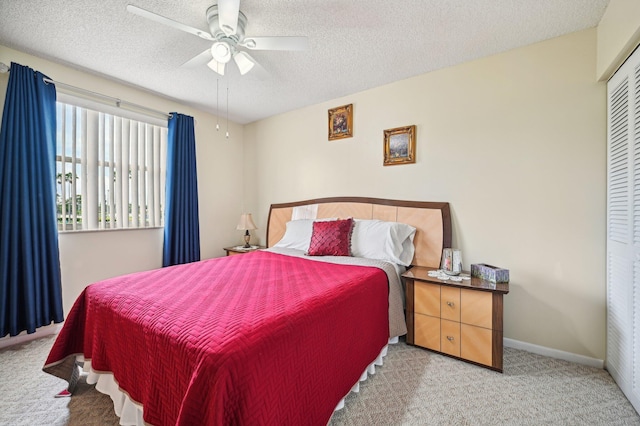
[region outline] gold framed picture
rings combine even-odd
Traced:
[[[391,165],[415,163],[416,125],[411,125],[392,129],[384,130],[384,157],[383,166]]]
[[[353,136],[353,104],[346,105],[331,109],[328,110],[328,140],[333,140],[351,137]]]

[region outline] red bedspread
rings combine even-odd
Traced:
[[[326,425],[337,403],[357,381],[363,371],[376,357],[388,340],[388,291],[386,274],[378,268],[332,264],[267,252],[255,252],[133,274],[103,281],[87,287],[75,303],[46,362],[45,371],[64,377],[61,366],[71,363],[73,354],[84,354],[96,371],[113,373],[120,386],[133,400],[143,404],[145,421],[155,425]]]

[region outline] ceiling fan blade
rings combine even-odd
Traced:
[[[236,34],[237,28],[240,3],[240,0],[218,0],[218,9],[219,23],[220,27],[227,36],[230,36]]]
[[[247,37],[242,41],[241,45],[249,49],[256,50],[281,50],[300,51],[307,50],[309,46],[308,39],[307,37],[272,36],[274,37]]]
[[[213,41],[215,40],[208,32],[189,26],[165,17],[130,4],[127,7],[127,11],[150,20],[166,25],[185,32],[190,33],[206,40]]]
[[[181,65],[180,67],[191,68],[206,64],[212,59],[212,56],[210,48],[207,49]]]
[[[215,72],[222,76],[224,76],[225,67],[225,63],[221,63],[216,61],[215,59],[211,59],[211,61],[206,65]]]
[[[234,54],[233,58],[239,70],[241,75],[245,75],[248,72],[255,66],[256,62],[250,55],[243,51],[238,51]]]

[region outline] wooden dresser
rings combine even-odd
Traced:
[[[459,282],[445,281],[429,276],[428,272],[435,269],[415,266],[403,274],[406,284],[406,297],[407,343],[432,350],[498,371],[503,372],[503,295],[509,292],[508,283],[494,283],[473,277],[469,280]]]

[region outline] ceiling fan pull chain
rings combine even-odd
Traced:
[[[219,100],[218,102],[219,96],[219,79],[216,79],[216,131],[219,131],[220,128],[219,123]]]
[[[227,98],[226,117],[226,128],[227,126],[226,135],[226,139],[229,139],[228,117],[229,107],[229,92],[228,81],[227,83]]]

